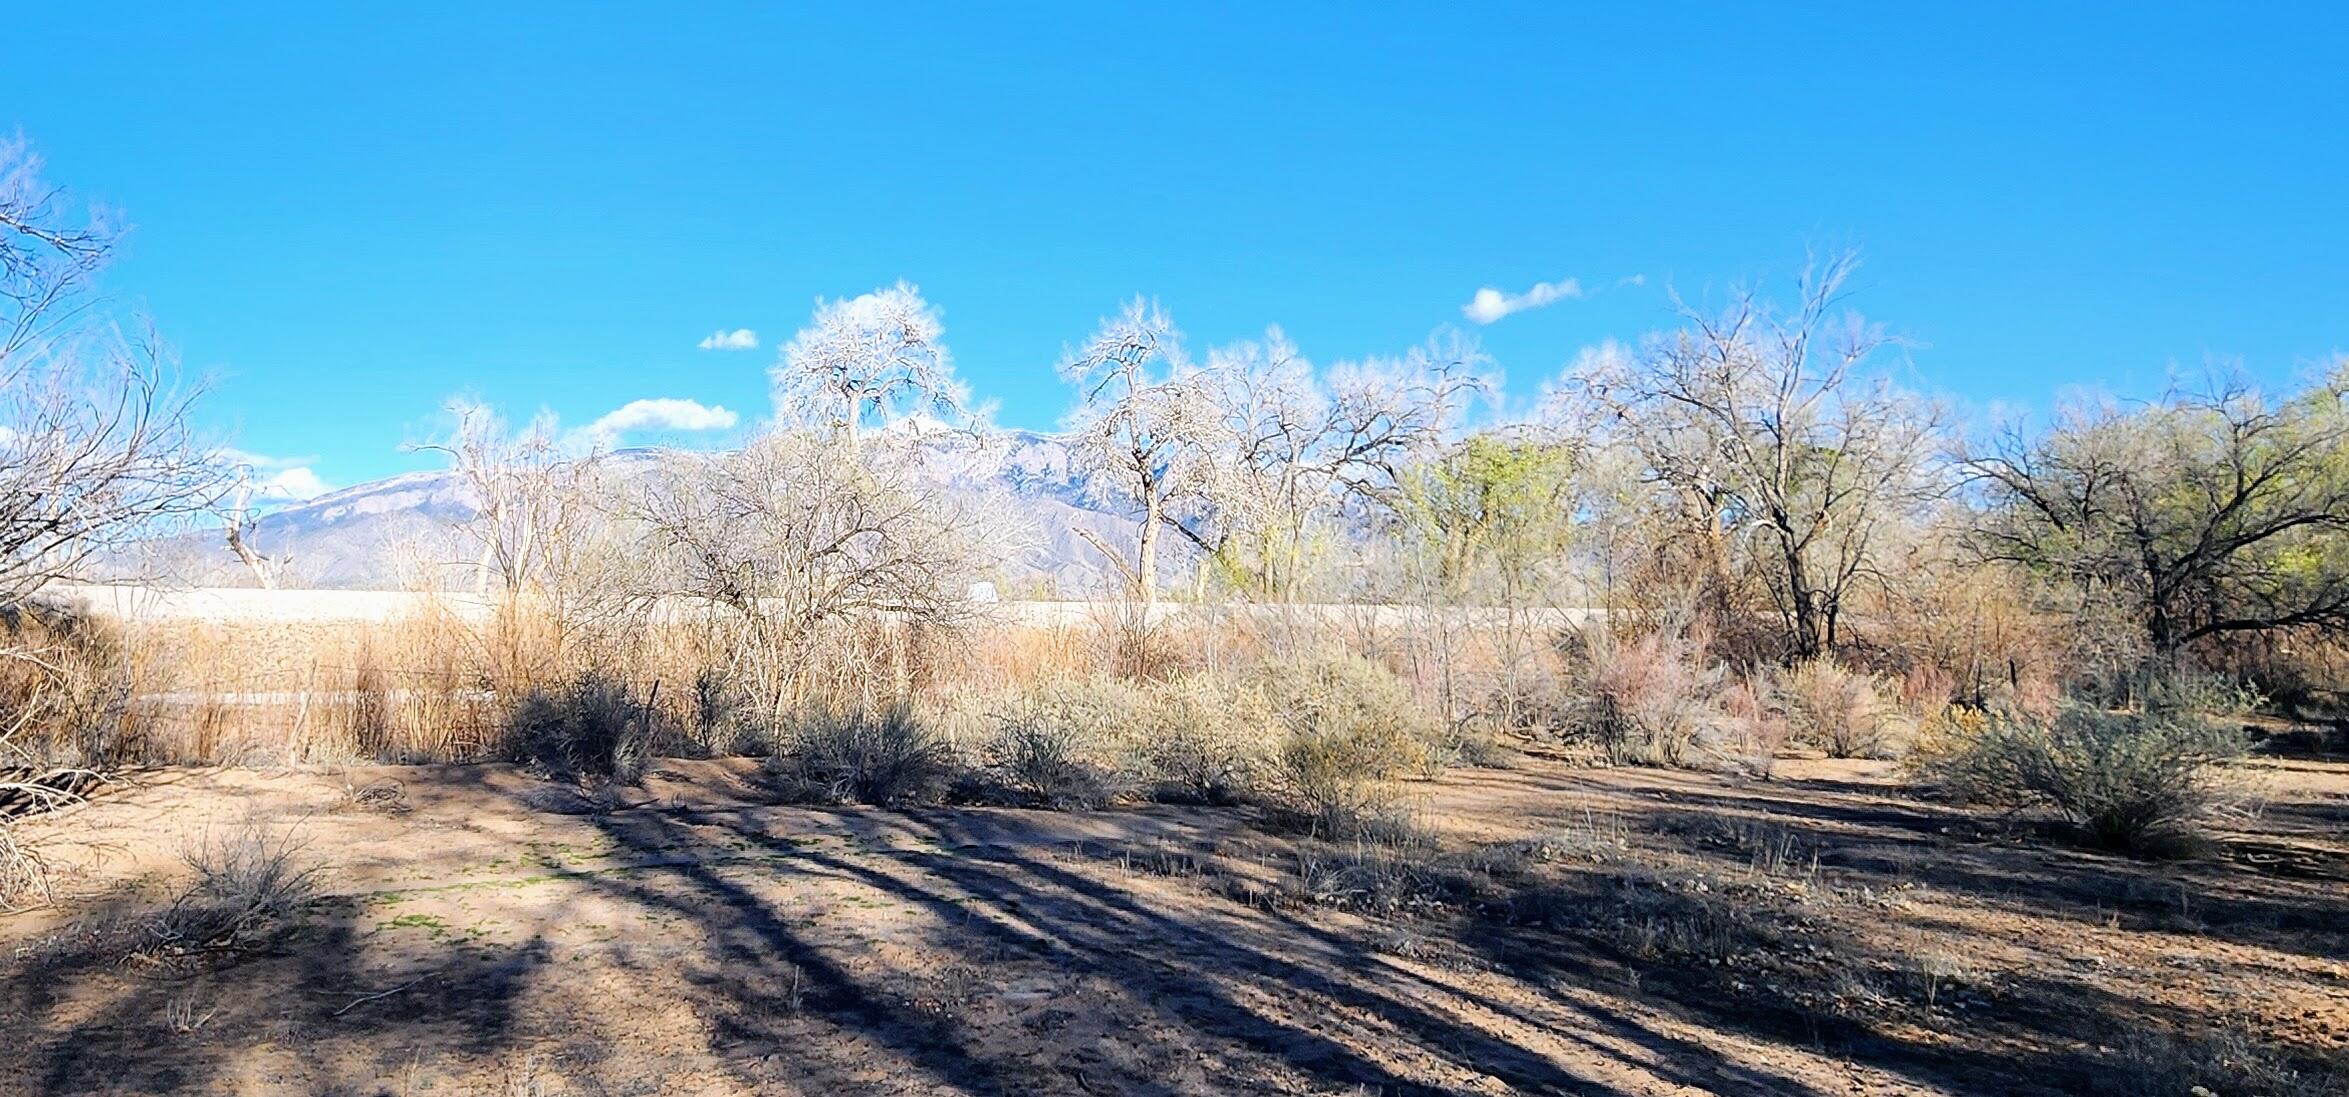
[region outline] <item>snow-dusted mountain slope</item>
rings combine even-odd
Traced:
[[[382,589],[403,583],[403,562],[446,558],[455,548],[454,529],[477,513],[478,499],[454,471],[427,471],[399,475],[346,488],[270,512],[257,520],[249,541],[269,556],[287,560],[286,584],[334,589]],[[1004,436],[1000,460],[975,463],[940,447],[940,471],[967,491],[1000,491],[1014,509],[1007,517],[1021,536],[1003,578],[1021,594],[1080,596],[1110,589],[1116,572],[1077,531],[1087,530],[1122,550],[1133,543],[1137,523],[1130,517],[1089,500],[1071,471],[1067,448],[1055,435],[1015,430]],[[242,585],[252,581],[228,552],[217,529],[186,532],[154,546],[148,566],[160,567],[181,581],[211,585]],[[605,458],[607,472],[622,478],[647,473],[663,455],[658,449],[622,449]]]

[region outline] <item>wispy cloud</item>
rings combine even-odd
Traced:
[[[694,400],[675,398],[653,398],[632,401],[596,420],[584,429],[583,434],[608,441],[628,432],[651,429],[674,431],[705,431],[730,429],[739,422],[738,413],[720,406],[706,406]]]
[[[1494,287],[1480,288],[1461,310],[1465,317],[1479,325],[1488,325],[1517,312],[1540,308],[1562,300],[1582,298],[1586,294],[1577,279],[1569,278],[1554,282],[1542,282],[1521,293],[1511,294]]]
[[[729,331],[721,329],[704,338],[697,345],[702,350],[727,350],[732,351],[756,349],[759,345],[759,337],[753,329],[739,328]]]

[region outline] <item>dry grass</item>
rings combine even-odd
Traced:
[[[267,926],[290,918],[313,897],[322,866],[303,860],[304,847],[291,830],[275,832],[265,823],[250,821],[229,830],[202,835],[182,855],[197,878],[149,927],[148,951],[163,953],[236,947]]]

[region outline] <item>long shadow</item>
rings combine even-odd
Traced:
[[[18,1042],[10,1053],[10,1074],[0,1076],[0,1091],[44,1094],[210,1092],[233,1090],[247,1054],[266,1047],[289,1051],[323,1093],[381,1093],[372,1080],[397,1074],[396,1048],[428,1047],[498,1058],[513,1047],[513,1020],[528,991],[531,976],[546,960],[545,941],[535,938],[518,948],[452,955],[425,969],[382,970],[369,963],[360,925],[366,914],[356,902],[329,900],[235,948],[140,960],[131,951],[148,938],[152,903],[105,904],[83,921],[92,929],[53,941],[7,971],[5,1009]],[[348,1079],[332,1052],[372,1051],[375,1062],[366,1080]],[[387,985],[396,992],[365,1002],[355,1001]]]
[[[2112,1049],[2154,1030],[2190,1034],[2210,1029],[2209,1013],[2131,998],[2055,972],[2032,972],[2001,980],[1995,1009],[1937,1016],[1917,985],[1881,985],[1875,989],[1900,1002],[1897,1026],[1883,1024],[1875,1013],[1822,1008],[1820,991],[1830,989],[1826,972],[1812,972],[1807,994],[1790,994],[1738,964],[1718,965],[1688,957],[1629,957],[1601,926],[1525,924],[1504,916],[1510,933],[1463,933],[1492,964],[1527,979],[1575,979],[1586,966],[1574,958],[1598,954],[1618,964],[1643,966],[1642,998],[1698,1025],[1775,1042],[1820,1048],[1857,1064],[1965,1092],[2062,1093],[2117,1092]],[[1724,793],[1709,797],[1705,813],[1652,813],[1663,834],[1697,839],[1682,848],[1732,871],[1741,867],[1742,849],[1709,847],[1703,837],[1723,831],[1722,807],[1766,820],[1799,848],[1817,851],[1839,885],[1918,881],[2022,912],[2104,922],[2124,909],[2136,908],[2138,919],[2166,929],[2183,893],[2198,933],[2217,920],[2226,935],[2286,952],[2338,957],[2349,925],[2349,901],[2304,886],[2299,902],[2213,894],[2218,888],[2273,882],[2239,870],[2199,866],[2181,880],[2156,875],[2153,867],[2116,857],[1970,846],[1947,839],[1932,843],[1899,826],[1890,834],[1855,830],[1842,810],[1780,810],[1782,803]],[[1843,973],[1914,973],[1915,957],[1889,952],[1839,928],[1811,938]],[[1605,910],[1618,905],[1607,892],[1635,869],[1584,869],[1569,892],[1519,904],[1531,910]],[[1647,898],[1664,909],[1645,912],[1662,920],[1703,917],[1702,901],[1672,889],[1654,889]],[[1966,1029],[1964,1041],[1921,1041],[1910,1035],[1920,1017]],[[2286,1051],[2292,1066],[2314,1077],[2332,1069],[2318,1052]],[[1789,977],[1798,990],[1806,977],[1798,971]]]
[[[1373,992],[1312,965],[1242,943],[1246,908],[1227,903],[1212,925],[1154,910],[1113,888],[1040,857],[999,845],[871,851],[849,856],[811,850],[761,834],[741,834],[778,854],[786,871],[832,875],[858,882],[930,913],[937,948],[984,963],[1029,958],[1066,976],[1097,976],[1124,988],[1139,1007],[1186,1031],[1230,1041],[1264,1059],[1263,1082],[1275,1081],[1284,1067],[1326,1085],[1400,1094],[1443,1093],[1444,1088],[1396,1073],[1355,1045],[1315,1030],[1335,1010],[1362,1012],[1421,1046],[1524,1092],[1600,1094],[1615,1091],[1396,993]],[[759,947],[725,949],[732,962],[757,964],[755,953],[788,952],[837,998],[809,1004],[840,1024],[865,1034],[919,1031],[920,1040],[894,1042],[894,1051],[910,1063],[926,1062],[932,1077],[968,1092],[1108,1091],[1147,1094],[1177,1092],[1161,1079],[1127,1072],[1105,1080],[1053,1076],[1074,1066],[1061,1064],[1042,1075],[981,1054],[943,1016],[915,1023],[876,1002],[888,996],[880,987],[861,986],[792,933],[743,887],[686,866],[676,873],[693,897],[652,894],[633,880],[613,883],[641,900],[691,912],[716,934],[742,934]],[[654,813],[631,813],[606,824],[624,844],[644,848],[675,842],[678,821]],[[735,1017],[758,1018],[766,989],[758,980],[739,978],[721,989]],[[953,812],[914,817],[937,846],[960,840]],[[1269,1016],[1234,992],[1241,985],[1267,992],[1298,1007],[1291,1015]],[[1340,964],[1369,965],[1369,956],[1350,950],[1333,957]],[[738,1035],[776,1037],[751,1024]]]
[[[1675,798],[1679,811],[1650,815],[1670,827],[1679,819],[1715,822],[1728,812],[1786,829],[1821,852],[1822,863],[1881,886],[1908,882],[1940,889],[2034,916],[2055,915],[2093,924],[2118,918],[2127,927],[2177,931],[2318,957],[2339,956],[2349,924],[2349,899],[2322,882],[2334,866],[2319,865],[2302,872],[2266,871],[2217,859],[2182,862],[2153,862],[2042,843],[2024,846],[1957,837],[1982,828],[1944,821],[1965,818],[1957,813],[1917,810],[1883,814],[1870,806],[1820,805],[1721,791],[1697,799]]]

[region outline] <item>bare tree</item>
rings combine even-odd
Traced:
[[[492,408],[468,397],[451,401],[446,410],[455,423],[448,437],[408,448],[445,456],[475,499],[476,513],[461,529],[476,546],[473,589],[478,595],[556,590],[588,541],[585,528],[600,518],[595,489],[600,453],[569,448],[552,417],[543,415],[514,432]]]
[[[717,454],[678,453],[668,456],[642,492],[627,497],[621,513],[647,552],[636,572],[647,596],[681,598],[730,610],[741,634],[734,650],[771,705],[787,701],[804,678],[806,647],[829,627],[878,614],[922,625],[958,625],[972,610],[970,586],[992,560],[990,546],[1000,542],[986,496],[951,490],[925,467],[921,439],[894,436],[852,447],[843,436],[786,429],[757,438],[741,451]]]
[[[1288,597],[1304,575],[1306,548],[1316,525],[1328,521],[1351,501],[1391,510],[1398,504],[1399,468],[1442,450],[1470,400],[1491,390],[1487,359],[1473,341],[1451,333],[1397,358],[1339,364],[1324,380],[1276,326],[1260,342],[1248,341],[1213,350],[1196,381],[1208,413],[1198,423],[1204,454],[1193,475],[1176,481],[1177,497],[1165,516],[1173,527],[1223,569],[1228,579],[1260,597]]]
[[[1813,656],[1836,645],[1848,593],[1872,578],[1879,536],[1945,490],[1930,468],[1941,425],[1941,409],[1868,372],[1868,362],[1887,342],[1879,330],[1840,309],[1841,292],[1857,261],[1848,255],[1810,267],[1803,276],[1799,304],[1791,314],[1778,312],[1747,291],[1716,314],[1682,305],[1683,329],[1651,340],[1642,356],[1590,360],[1572,386],[1602,408],[1611,427],[1639,453],[1652,479],[1670,493],[1678,510],[1723,565],[1740,545],[1749,549],[1792,655]]]
[[[1178,329],[1156,304],[1136,297],[1102,325],[1088,342],[1065,353],[1058,372],[1078,390],[1080,403],[1068,423],[1073,465],[1096,500],[1133,507],[1139,524],[1136,550],[1132,562],[1090,533],[1082,534],[1123,572],[1133,593],[1149,606],[1159,595],[1159,541],[1179,492],[1205,474],[1209,432],[1214,421],[1207,378],[1188,362]]]
[[[269,556],[257,550],[252,539],[256,520],[253,499],[255,490],[250,467],[238,470],[236,485],[222,514],[224,539],[230,552],[254,577],[262,589],[275,589],[285,560]]]
[[[2175,392],[2161,402],[2128,411],[2107,403],[2072,409],[2035,440],[2010,427],[1966,462],[1989,506],[1975,536],[1988,559],[2019,562],[2097,598],[2121,597],[2134,609],[2152,649],[2166,655],[2204,637],[2299,627],[2349,628],[2349,362],[2349,360],[2344,359],[2307,391],[2275,402],[2240,384],[2221,384],[2202,392]]]
[[[884,423],[926,410],[967,420],[969,414],[967,390],[955,377],[938,310],[923,299],[914,285],[901,281],[894,286],[848,299],[818,302],[813,318],[783,349],[776,365],[770,371],[778,414],[788,421],[835,428],[856,442],[868,410]]]
[[[226,488],[223,471],[193,439],[187,416],[194,392],[171,387],[171,358],[151,332],[128,338],[102,315],[89,291],[91,278],[113,253],[120,234],[106,217],[75,218],[60,193],[40,180],[40,160],[21,139],[0,142],[0,600],[13,601],[52,581],[90,577],[87,567],[210,507]]]

